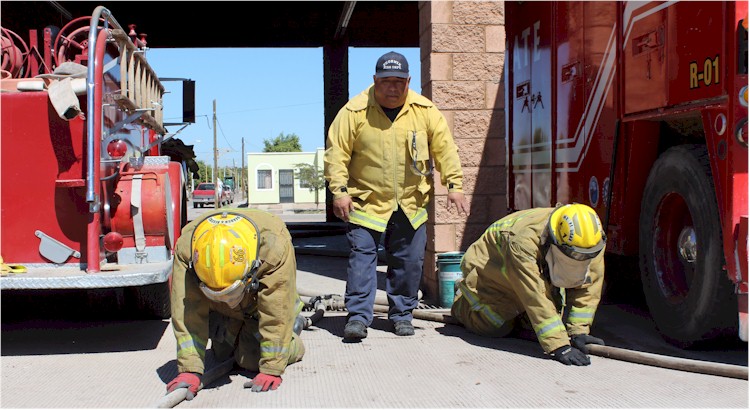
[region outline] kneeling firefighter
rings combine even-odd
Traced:
[[[300,337],[300,313],[304,305],[296,289],[296,261],[290,234],[281,218],[263,211],[247,209],[232,209],[205,215],[185,226],[176,246],[171,295],[172,323],[177,343],[177,364],[179,375],[167,385],[167,393],[181,387],[188,387],[188,399],[193,399],[200,387],[200,376],[205,372],[205,356],[209,337],[216,361],[225,361],[233,355],[240,367],[259,373],[244,385],[256,393],[276,389],[282,382],[281,376],[288,365],[301,360],[305,350]]]
[[[588,335],[601,297],[604,274],[604,251],[606,239],[600,220],[593,209],[583,204],[558,205],[554,208],[538,208],[515,212],[493,223],[480,238],[468,248],[461,262],[462,278],[457,281],[457,291],[452,308],[452,316],[472,332],[491,337],[505,337],[518,325],[533,328],[538,341],[546,353],[564,365],[590,365],[587,344],[604,344],[603,340]]]

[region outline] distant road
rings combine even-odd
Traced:
[[[269,212],[279,215],[281,219],[288,223],[315,222],[326,222],[326,217],[325,212],[315,213],[293,213],[293,211],[284,211],[280,210],[269,210]],[[212,212],[216,209],[212,206],[208,206],[203,208],[193,208],[192,199],[188,203],[188,221],[191,221],[197,218],[205,212]],[[235,202],[222,208],[231,208],[238,207],[244,202],[237,199]]]

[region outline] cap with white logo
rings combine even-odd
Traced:
[[[394,77],[405,78],[409,78],[409,67],[408,62],[402,54],[393,51],[385,54],[378,59],[376,66],[375,74],[376,78]]]

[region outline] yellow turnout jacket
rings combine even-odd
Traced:
[[[209,336],[209,310],[217,311],[228,317],[241,320],[251,316],[258,320],[260,351],[259,371],[271,375],[282,375],[286,367],[294,322],[303,305],[296,288],[296,263],[291,237],[284,222],[275,215],[260,210],[242,209],[225,209],[224,211],[246,215],[255,222],[259,230],[259,258],[262,263],[257,273],[260,286],[257,293],[247,293],[237,308],[231,310],[228,305],[208,300],[199,288],[200,281],[191,266],[191,235],[200,222],[214,213],[208,213],[185,226],[176,245],[171,294],[172,323],[177,343],[177,363],[179,372],[204,373],[206,347]]]
[[[467,298],[473,311],[478,311],[498,328],[522,313],[526,312],[542,347],[548,353],[562,346],[570,344],[569,335],[588,334],[601,296],[604,272],[604,250],[592,260],[589,269],[590,281],[577,288],[563,289],[553,287],[548,276],[543,273],[546,232],[549,217],[556,208],[537,208],[513,213],[493,223],[478,240],[471,245],[462,259],[461,266],[464,278],[459,287],[463,297]],[[567,315],[563,324],[563,310],[566,306]]]
[[[374,87],[372,86],[352,99],[340,110],[329,129],[325,154],[325,176],[335,199],[350,195],[354,204],[354,210],[350,215],[351,222],[364,227],[383,232],[392,213],[400,206],[404,211],[415,229],[427,221],[426,207],[429,202],[433,182],[431,177],[426,177],[413,170],[414,166],[423,173],[429,172],[432,157],[443,184],[451,192],[462,192],[462,173],[456,145],[444,117],[430,100],[409,89],[403,108],[392,123],[374,98]]]

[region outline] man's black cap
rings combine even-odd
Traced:
[[[392,51],[385,54],[379,58],[376,64],[375,76],[378,78],[392,77],[409,78],[409,67],[407,59],[402,54]]]

